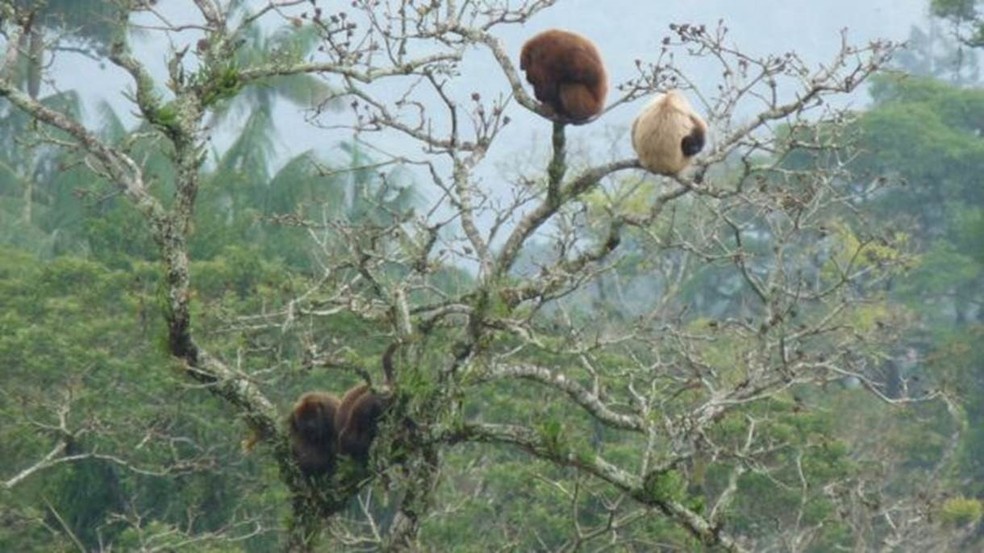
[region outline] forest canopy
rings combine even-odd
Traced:
[[[571,72],[556,79],[591,81],[591,108],[586,116],[546,84],[528,84],[519,49],[546,14],[575,7],[553,0],[381,0],[332,3],[315,0],[196,0],[182,8],[151,0],[0,0],[0,362],[1,550],[26,551],[863,551],[973,550],[984,546],[984,350],[984,192],[979,183],[984,103],[976,56],[984,23],[978,2],[930,1],[939,34],[914,28],[907,43],[842,41],[819,65],[794,52],[751,53],[734,42],[726,22],[660,22],[651,55],[624,71]],[[630,126],[614,121],[672,89],[690,101],[702,145],[669,174],[653,174],[635,157]],[[112,94],[93,108],[59,71],[73,60],[97,65]],[[619,54],[597,40],[591,63],[608,63]],[[693,77],[692,64],[711,69],[713,83]]]

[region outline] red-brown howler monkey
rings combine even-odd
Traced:
[[[644,168],[655,173],[666,175],[676,175],[688,167],[694,156],[703,149],[706,140],[707,126],[701,117],[696,114],[683,94],[675,89],[658,96],[646,106],[635,120],[632,127],[632,143],[641,164]]]
[[[372,390],[368,384],[360,384],[348,390],[341,401],[335,416],[335,425],[338,430],[338,453],[349,456],[361,466],[368,466],[370,447],[377,434],[378,423],[384,412],[387,405],[386,400],[379,392]]]
[[[288,422],[288,428],[294,457],[304,476],[329,475],[335,471],[338,455],[348,456],[364,469],[368,464],[370,447],[376,436],[379,422],[390,402],[392,392],[375,390],[367,382],[351,387],[340,400],[332,394],[324,392],[309,392],[302,394],[294,406]],[[392,344],[381,357],[387,388],[391,387],[393,380],[392,357],[399,344]]]
[[[606,70],[596,47],[589,39],[575,33],[556,29],[541,32],[523,44],[520,59],[520,68],[525,71],[527,81],[533,85],[535,97],[549,107],[552,112],[565,121],[576,124],[585,123],[602,111],[608,87]]]
[[[292,412],[288,420],[288,429],[293,455],[302,474],[309,477],[334,473],[337,443],[335,419],[340,403],[338,397],[326,392],[315,391],[302,394],[294,405]]]

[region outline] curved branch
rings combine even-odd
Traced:
[[[127,198],[131,200],[140,212],[150,219],[152,223],[160,224],[167,217],[164,207],[147,191],[140,168],[130,157],[112,148],[104,143],[95,135],[78,122],[63,114],[38,102],[20,90],[7,79],[0,79],[0,97],[5,97],[15,106],[38,120],[66,133],[76,140],[80,148],[95,158],[107,173],[111,181],[117,185]]]
[[[643,479],[622,470],[597,455],[566,450],[562,447],[548,445],[539,434],[529,428],[513,425],[469,423],[462,426],[458,432],[449,437],[451,442],[473,442],[514,445],[540,458],[581,470],[605,481],[620,489],[642,504],[655,507],[706,545],[720,547],[727,552],[742,553],[748,551],[701,515],[674,499],[647,491],[646,480],[660,475],[652,473]]]
[[[247,84],[272,77],[314,73],[326,73],[344,76],[366,84],[384,77],[410,75],[427,66],[435,63],[459,61],[461,56],[459,53],[442,53],[423,57],[398,65],[382,68],[360,70],[354,67],[332,63],[301,63],[285,65],[271,64],[240,70],[237,75],[242,84]]]
[[[511,378],[520,378],[535,381],[563,392],[574,402],[599,420],[610,426],[620,429],[643,432],[647,429],[643,418],[635,415],[621,414],[611,410],[605,405],[598,396],[577,382],[562,374],[556,373],[545,368],[531,365],[516,365],[493,369],[491,375],[483,380],[501,380]]]
[[[210,391],[240,408],[251,427],[263,437],[276,435],[279,417],[276,408],[252,383],[230,367],[199,349],[191,337],[189,303],[190,299],[186,237],[195,189],[187,183],[178,183],[179,190],[185,185],[186,201],[177,203],[177,213],[172,213],[146,189],[141,169],[136,162],[122,151],[106,144],[79,122],[38,102],[5,78],[0,80],[0,96],[9,99],[12,104],[29,115],[71,136],[77,143],[77,147],[97,160],[111,182],[118,187],[148,221],[152,235],[160,248],[168,286],[166,319],[169,330],[169,347],[172,354],[183,362],[188,375],[208,386]],[[195,145],[190,140],[183,143],[185,156],[189,158],[182,176],[197,180],[194,169],[197,159]],[[132,73],[138,82],[138,88],[153,87],[147,82],[140,83],[147,75],[140,67],[124,56],[117,60]],[[11,40],[7,48],[16,48],[16,40]]]
[[[507,273],[515,261],[522,246],[531,235],[551,217],[556,213],[565,202],[580,195],[594,187],[604,177],[614,172],[641,167],[637,159],[633,158],[610,162],[587,170],[564,186],[559,189],[555,198],[549,196],[523,218],[512,231],[501,251],[497,261],[497,271],[500,276]]]

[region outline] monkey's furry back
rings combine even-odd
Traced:
[[[644,168],[655,173],[666,175],[674,175],[684,170],[690,163],[694,155],[702,149],[705,141],[706,123],[696,114],[683,94],[675,90],[671,90],[654,98],[643,110],[633,123],[632,130],[632,142],[641,164]]]
[[[586,122],[603,110],[608,87],[607,74],[597,48],[588,38],[575,33],[558,29],[552,29],[540,33],[527,41],[522,48],[519,67],[526,72],[527,81],[533,85],[535,97],[548,106],[553,113],[572,123],[578,124]]]

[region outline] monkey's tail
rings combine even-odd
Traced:
[[[381,362],[386,386],[390,389],[392,389],[395,381],[394,374],[393,357],[398,350],[402,345],[402,341],[396,341],[389,345],[383,354]]]

